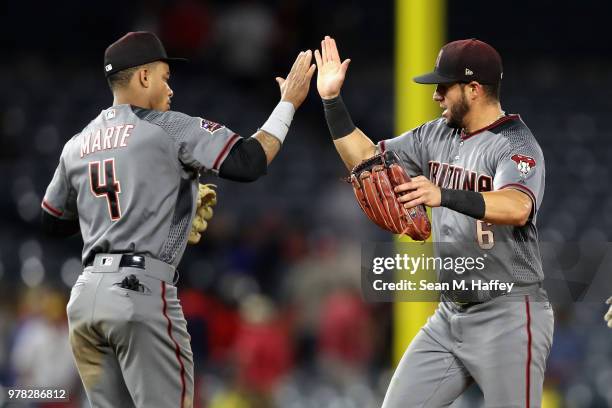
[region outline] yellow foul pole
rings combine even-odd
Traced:
[[[395,0],[395,126],[396,134],[402,133],[440,115],[439,109],[432,99],[434,86],[416,84],[412,81],[413,77],[432,70],[439,50],[446,41],[446,0]],[[395,302],[394,307],[394,322],[393,357],[396,365],[410,342],[435,309],[435,303],[427,302]]]

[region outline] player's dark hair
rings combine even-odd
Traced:
[[[499,82],[496,84],[481,84],[482,87],[486,96],[495,101],[500,101],[501,83]]]
[[[127,87],[132,77],[136,71],[149,64],[141,65],[124,69],[113,74],[108,77],[107,81],[112,91],[122,88]]]

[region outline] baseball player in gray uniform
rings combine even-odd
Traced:
[[[433,232],[438,256],[462,257],[487,255],[487,268],[459,275],[451,271],[437,271],[440,281],[460,280],[489,283],[495,280],[514,284],[511,292],[488,288],[469,291],[443,291],[438,309],[413,340],[395,371],[383,403],[384,408],[449,406],[474,380],[482,389],[487,407],[540,407],[545,367],[552,341],[554,315],[541,284],[544,275],[537,243],[536,217],[543,198],[545,168],[542,152],[532,133],[518,115],[507,115],[500,109],[499,90],[502,74],[502,63],[499,55],[489,44],[473,39],[454,41],[444,46],[438,55],[434,71],[415,78],[416,83],[437,84],[433,97],[443,110],[442,117],[424,124],[397,137],[375,144],[355,126],[340,96],[340,92],[350,60],[341,62],[334,39],[326,37],[315,54],[318,70],[317,88],[323,100],[325,115],[336,148],[349,169],[379,152],[390,150],[397,154],[413,180],[395,188],[406,209],[422,204],[432,207]]]
[[[132,32],[107,47],[104,58],[104,70],[114,96],[113,105],[103,111],[65,144],[59,163],[42,203],[44,229],[51,234],[65,236],[81,231],[84,243],[82,258],[85,269],[73,287],[67,308],[71,347],[91,406],[103,408],[136,407],[191,407],[193,403],[193,361],[189,336],[175,285],[177,277],[176,270],[184,251],[195,211],[200,174],[207,171],[232,180],[251,181],[266,173],[267,166],[276,155],[287,133],[295,111],[306,97],[315,68],[310,50],[300,53],[286,79],[278,77],[281,99],[269,118],[252,137],[242,138],[221,124],[169,110],[173,93],[169,85],[171,59],[156,36],[148,32]]]

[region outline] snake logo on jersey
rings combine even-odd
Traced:
[[[429,161],[429,170],[430,180],[435,184],[442,188],[458,189],[481,192],[493,191],[493,178],[488,175],[475,172],[457,165],[451,165],[447,163],[442,163],[438,161]]]
[[[200,120],[200,127],[205,130],[206,130],[212,134],[213,134],[218,130],[219,130],[225,127],[224,126],[218,123],[202,118]]]
[[[519,154],[515,154],[510,158],[517,163],[517,168],[523,177],[526,177],[530,172],[532,168],[536,166],[535,160],[531,157]]]

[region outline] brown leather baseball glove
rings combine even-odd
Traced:
[[[421,205],[407,209],[398,200],[398,195],[393,191],[396,186],[411,181],[410,177],[400,165],[398,156],[391,150],[372,157],[355,166],[351,172],[350,179],[358,203],[367,216],[380,227],[396,234],[405,234],[416,240],[425,241],[431,234],[431,225],[425,207]]]
[[[197,208],[195,216],[192,223],[187,243],[193,245],[199,242],[202,234],[206,229],[209,221],[213,215],[213,206],[215,206],[217,202],[216,192],[213,188],[217,187],[213,184],[199,184],[199,190],[196,204]]]

